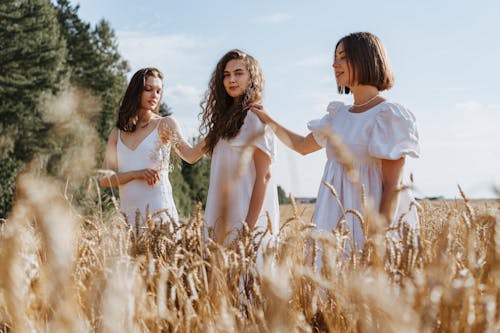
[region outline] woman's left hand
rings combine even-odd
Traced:
[[[252,106],[251,104],[250,111],[251,111],[258,116],[261,121],[266,124],[271,120],[267,111],[262,104],[253,104]]]

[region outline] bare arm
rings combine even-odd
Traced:
[[[115,127],[109,135],[104,158],[101,169],[102,174],[99,178],[99,184],[103,187],[110,187],[122,185],[136,179],[140,179],[145,181],[150,185],[154,185],[159,179],[159,175],[157,171],[153,169],[148,169],[136,170],[128,172],[117,172],[118,168],[117,157],[117,149],[116,149],[119,132]]]
[[[316,151],[322,148],[316,141],[311,132],[307,136],[303,136],[292,131],[286,128],[270,116],[263,107],[262,105],[256,104],[251,107],[251,111],[255,113],[259,117],[261,121],[270,126],[270,127],[279,139],[286,145],[293,150],[303,155],[305,155]]]
[[[256,173],[256,177],[252,192],[247,215],[245,220],[250,228],[253,229],[259,217],[259,215],[262,209],[267,188],[271,175],[270,169],[271,163],[271,158],[259,149],[255,149],[253,155],[253,160],[255,167]]]
[[[169,138],[174,138],[174,148],[177,153],[182,159],[188,163],[192,164],[196,162],[204,155],[205,151],[205,140],[201,139],[193,146],[188,142],[184,138],[181,131],[180,127],[175,119],[171,117],[166,117],[161,120],[162,122],[160,128],[160,134],[165,141]]]
[[[382,159],[382,194],[380,206],[380,212],[387,220],[390,225],[395,217],[396,210],[398,206],[398,196],[399,186],[401,182],[402,174],[405,161],[404,157],[397,160],[388,160]]]

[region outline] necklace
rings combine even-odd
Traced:
[[[367,101],[365,103],[359,104],[353,103],[353,106],[356,107],[360,107],[364,106],[368,104],[374,100],[380,95],[378,93],[375,95]]]

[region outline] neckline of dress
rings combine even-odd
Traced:
[[[381,105],[385,105],[390,102],[387,102],[389,101],[385,100],[378,104],[377,104],[370,108],[362,112],[351,112],[350,109],[353,105],[346,105],[346,109],[348,114],[355,115],[360,115],[368,113],[377,108]]]
[[[121,131],[119,131],[119,139],[123,146],[124,146],[129,150],[133,152],[134,152],[138,149],[140,145],[146,141],[157,129],[159,122],[160,121],[158,121],[154,128],[138,143],[134,149],[131,148],[124,143],[121,137]]]

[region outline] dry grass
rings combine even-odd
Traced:
[[[179,224],[174,230],[152,224],[140,235],[126,227],[117,214],[105,214],[96,208],[93,215],[81,216],[63,195],[64,191],[50,180],[39,177],[23,176],[18,183],[19,197],[9,220],[0,224],[0,331],[25,332],[198,332],[284,332],[311,332],[320,331],[353,332],[494,332],[500,331],[500,262],[499,201],[486,202],[454,201],[421,202],[422,229],[416,234],[403,226],[397,230],[399,240],[384,232],[374,212],[365,212],[362,218],[366,224],[365,247],[359,255],[346,256],[343,249],[350,236],[342,230],[330,233],[316,233],[310,224],[313,205],[282,206],[282,226],[277,247],[266,251],[266,265],[260,269],[255,266],[254,240],[244,235],[234,248],[226,249],[213,242],[203,245],[202,219],[199,207],[195,209],[192,218]],[[318,271],[311,258],[316,257],[323,263]],[[324,250],[319,258],[319,247]]]

